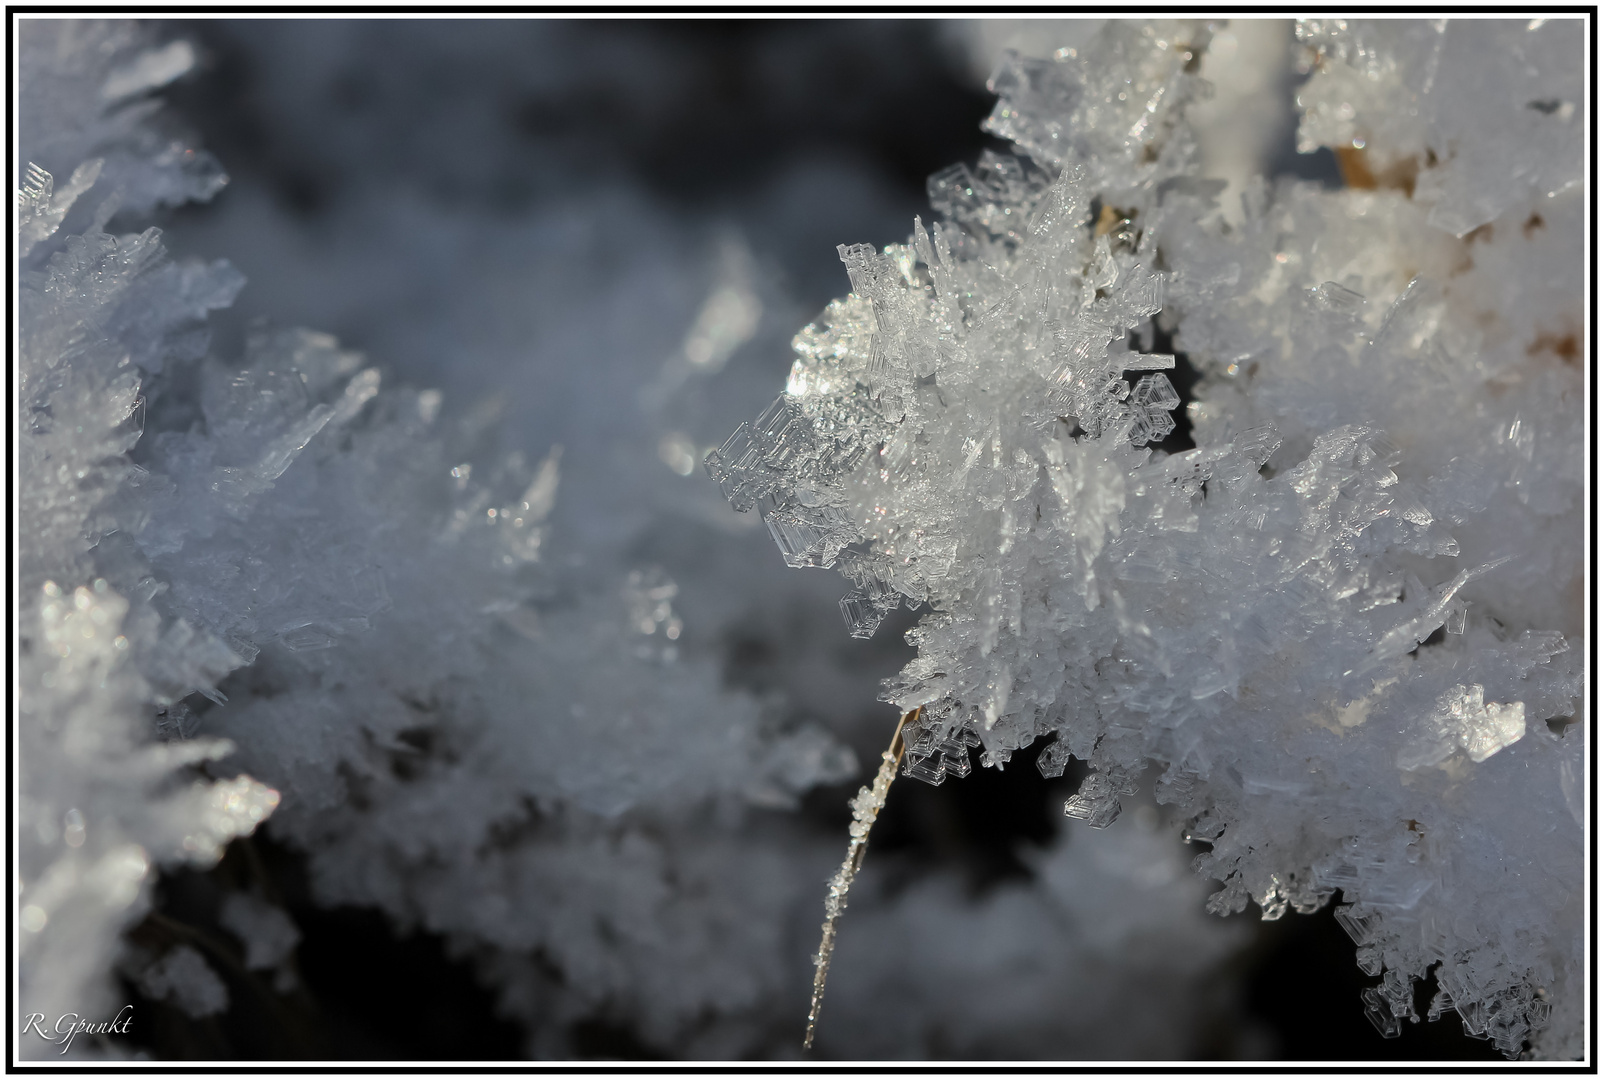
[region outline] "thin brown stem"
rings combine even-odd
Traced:
[[[804,1042],[804,1050],[810,1050],[813,1043],[839,919],[846,906],[847,893],[863,862],[870,830],[885,802],[889,786],[894,779],[905,747],[903,732],[906,725],[916,719],[921,709],[915,709],[901,716],[889,747],[883,754],[880,767],[871,786],[863,786],[852,801],[853,820],[846,857],[830,883],[825,903],[826,914],[819,951],[814,957],[815,975],[812,999]]]

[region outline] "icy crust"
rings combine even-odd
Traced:
[[[1208,844],[1195,868],[1225,884],[1207,906],[1223,915],[1257,902],[1265,918],[1316,910],[1339,892],[1364,971],[1386,977],[1364,1000],[1383,1035],[1416,1016],[1413,983],[1433,971],[1441,992],[1426,1012],[1457,1009],[1469,1034],[1493,1039],[1504,1054],[1577,1055],[1581,904],[1581,731],[1558,735],[1579,694],[1580,532],[1579,199],[1524,195],[1474,239],[1457,239],[1440,208],[1392,190],[1323,192],[1295,185],[1247,192],[1247,224],[1233,231],[1214,213],[1212,186],[1189,175],[1183,119],[1186,27],[1111,25],[1072,62],[1003,60],[992,128],[1017,139],[1029,158],[987,155],[974,172],[936,174],[930,192],[945,221],[901,246],[841,248],[854,291],[801,333],[787,392],[707,460],[736,509],[758,508],[791,566],[838,566],[856,587],[841,602],[850,632],[865,637],[898,602],[932,609],[908,636],[920,652],[884,694],[899,709],[925,708],[903,768],[930,783],[967,772],[968,745],[997,767],[1045,735],[1037,765],[1051,777],[1074,755],[1094,768],[1067,813],[1105,827],[1148,764],[1159,767],[1158,796],[1192,817],[1187,838]],[[1157,315],[1206,376],[1188,413],[1197,448],[1168,456],[1143,447],[1168,432],[1178,398],[1143,346]],[[1495,127],[1443,169],[1474,188],[1474,161],[1505,152]],[[1466,50],[1495,50],[1509,27],[1479,23],[1462,31]],[[1470,96],[1507,95],[1497,66]],[[1575,63],[1542,76],[1579,89]],[[1317,31],[1356,50],[1346,30]]]

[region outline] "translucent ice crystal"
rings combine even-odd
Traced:
[[[1208,842],[1196,868],[1224,883],[1208,910],[1313,911],[1341,891],[1364,969],[1385,978],[1364,1000],[1383,1035],[1412,1019],[1412,985],[1435,964],[1449,1004],[1509,1056],[1579,1054],[1577,1012],[1549,1007],[1579,992],[1581,836],[1566,793],[1584,736],[1557,737],[1527,719],[1573,716],[1580,690],[1581,490],[1581,329],[1580,42],[1573,23],[1306,21],[1297,36],[1315,72],[1302,92],[1304,149],[1337,143],[1348,186],[1248,183],[1239,215],[1221,215],[1186,121],[1211,28],[1196,23],[1108,24],[1093,37],[1038,60],[1006,54],[990,84],[1000,99],[986,127],[1016,147],[934,175],[929,196],[941,219],[900,245],[841,247],[852,290],[800,333],[786,394],[707,462],[738,510],[761,503],[788,564],[839,567],[857,585],[840,604],[854,637],[879,623],[863,574],[929,612],[908,637],[920,653],[884,691],[900,710],[923,709],[902,767],[932,784],[967,770],[969,740],[995,765],[1045,735],[1040,770],[1058,776],[1071,753],[1092,766],[1067,815],[1105,828],[1144,769],[1159,769],[1158,796],[1193,818],[1187,835]],[[1148,450],[1173,430],[1180,396],[1140,344],[1164,329],[1202,378],[1185,410],[1194,449]],[[830,518],[803,537],[789,522]]]

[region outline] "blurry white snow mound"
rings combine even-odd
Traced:
[[[144,993],[156,1000],[170,999],[180,1010],[193,1019],[201,1019],[227,1011],[229,1000],[227,988],[197,950],[187,945],[179,945],[164,955],[160,960],[146,968],[138,982]]]
[[[93,1013],[110,999],[112,968],[196,1018],[228,1008],[227,986],[199,953],[182,947],[157,955],[119,945],[119,933],[146,913],[153,866],[214,863],[227,841],[262,822],[306,854],[319,902],[373,906],[473,957],[540,1057],[572,1055],[569,1024],[601,1016],[676,1054],[707,1058],[791,1052],[806,999],[806,929],[837,847],[784,814],[807,790],[854,774],[853,752],[809,715],[853,725],[873,690],[824,631],[790,617],[808,591],[773,582],[762,551],[718,531],[729,518],[701,477],[684,475],[745,401],[727,389],[759,381],[740,358],[792,312],[729,230],[683,226],[625,190],[577,196],[511,224],[387,194],[369,200],[354,232],[405,237],[467,271],[421,322],[442,356],[462,346],[447,316],[491,326],[448,364],[456,395],[409,388],[325,332],[253,326],[239,358],[209,350],[204,318],[232,302],[244,280],[229,264],[166,260],[156,230],[114,238],[103,231],[118,205],[139,211],[213,193],[223,179],[214,162],[164,127],[149,92],[179,75],[195,54],[124,24],[24,23],[22,216],[21,491],[21,995],[29,1011]],[[717,651],[755,609],[797,640],[786,659],[791,700],[727,687]],[[299,933],[283,911],[238,893],[220,911],[251,969],[282,971]],[[375,302],[404,306],[427,283],[379,241],[343,265]],[[1188,972],[1219,952],[1223,929],[1175,943],[1173,965]],[[1151,973],[1110,973],[1102,996],[1135,1002]],[[511,454],[494,448],[501,409],[525,421]],[[1057,1004],[1050,996],[1021,1025],[1045,1033]],[[255,235],[287,234],[258,201]]]
[[[989,84],[1001,97],[986,127],[1017,147],[930,178],[937,221],[900,245],[840,247],[853,290],[800,333],[787,390],[706,460],[736,510],[757,509],[789,565],[837,567],[853,584],[840,606],[853,636],[867,636],[900,603],[932,607],[910,637],[920,654],[884,692],[898,709],[924,708],[903,767],[930,783],[966,770],[968,744],[995,766],[1045,736],[1040,768],[1056,776],[1072,753],[1094,769],[1065,811],[1097,827],[1110,825],[1143,769],[1158,767],[1157,797],[1191,817],[1187,835],[1212,845],[1197,868],[1224,883],[1210,911],[1313,912],[1337,894],[1363,970],[1386,978],[1363,995],[1370,1018],[1386,1036],[1415,1018],[1413,984],[1433,968],[1440,990],[1428,1013],[1451,1011],[1510,1056],[1573,1057],[1581,1053],[1581,729],[1560,735],[1582,689],[1582,366],[1581,37],[1573,20],[1299,24],[1313,75],[1301,94],[1307,145],[1338,139],[1348,188],[1249,184],[1237,227],[1216,215],[1219,181],[1203,180],[1186,110],[1200,87],[1191,61],[1208,31],[1197,23],[1107,24],[1089,44],[1042,60],[1008,53]],[[1203,377],[1186,412],[1195,449],[1153,452],[1175,426],[1174,356],[1153,352],[1154,317]]]
[[[969,897],[955,875],[924,879],[890,900],[883,896],[884,873],[871,858],[841,930],[819,1045],[825,1053],[848,1046],[848,1056],[873,1059],[993,1058],[1104,1059],[1184,1059],[1195,1055],[1210,1026],[1226,1013],[1231,984],[1220,978],[1219,966],[1249,938],[1247,926],[1210,919],[1203,911],[1208,885],[1186,871],[1185,849],[1157,827],[1158,814],[1145,804],[1134,827],[1111,832],[1064,832],[1028,859],[1038,882],[1005,884],[979,897]],[[905,1003],[906,1008],[886,1009],[889,1000]]]
[[[1241,223],[1241,196],[1250,180],[1268,172],[1275,142],[1286,134],[1291,121],[1285,90],[1290,76],[1293,27],[1289,20],[1236,19],[1216,25],[1200,58],[1199,73],[1212,91],[1187,109],[1187,117],[1197,134],[1201,175],[1227,181],[1218,198],[1222,215],[1233,224]]]
[[[225,897],[220,914],[220,922],[246,946],[244,962],[248,969],[270,969],[279,966],[293,951],[300,939],[300,933],[288,915],[283,910],[249,894],[235,892]]]

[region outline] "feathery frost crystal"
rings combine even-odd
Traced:
[[[113,237],[102,230],[119,205],[137,208],[211,195],[223,182],[214,161],[175,140],[157,149],[149,102],[128,100],[181,74],[189,60],[153,62],[144,35],[132,26],[84,22],[21,35],[20,78],[40,92],[25,96],[19,120],[28,163],[18,198],[21,324],[17,373],[19,509],[20,794],[18,822],[19,982],[23,1008],[46,1016],[115,1014],[119,1004],[108,976],[120,932],[148,909],[154,867],[213,864],[229,839],[252,832],[279,804],[280,792],[245,775],[209,780],[194,768],[230,753],[226,740],[156,741],[156,721],[192,692],[208,693],[241,659],[234,649],[191,619],[154,602],[165,588],[129,536],[144,519],[134,493],[149,475],[126,457],[143,430],[141,373],[205,351],[197,320],[231,300],[241,281],[227,265],[164,264],[155,230]],[[196,1003],[201,1013],[225,1007],[226,994],[197,953],[169,956],[151,986]],[[86,1039],[68,1047],[74,1053],[92,1052]]]
[[[900,603],[929,609],[908,638],[919,650],[883,697],[920,720],[907,728],[904,772],[932,783],[966,772],[970,744],[995,768],[1042,739],[1037,766],[1055,776],[1073,754],[1094,770],[1065,810],[1095,828],[1110,826],[1143,770],[1158,769],[1157,795],[1189,817],[1197,870],[1223,883],[1209,911],[1312,912],[1336,897],[1365,972],[1385,977],[1363,1000],[1383,1035],[1418,1017],[1413,985],[1434,970],[1433,1018],[1450,1009],[1509,1056],[1572,1057],[1581,1054],[1582,728],[1565,729],[1581,692],[1582,382],[1582,41],[1572,22],[1307,22],[1296,33],[1312,75],[1301,91],[1303,148],[1335,145],[1348,183],[1339,191],[1291,181],[1249,184],[1237,227],[1221,215],[1186,118],[1210,28],[1196,23],[1108,24],[1092,41],[1039,61],[1009,53],[990,82],[1000,100],[985,127],[1017,148],[931,177],[937,220],[900,245],[840,247],[852,290],[800,333],[786,392],[706,459],[735,510],[758,509],[789,566],[836,567],[853,583],[840,605],[851,634],[866,637]],[[1201,377],[1185,415],[1194,449],[1152,450],[1175,426],[1174,358],[1153,349],[1166,335]]]

